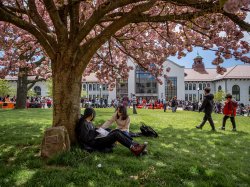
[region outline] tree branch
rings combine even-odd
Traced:
[[[227,16],[227,17],[240,27],[241,29],[246,31],[249,32],[250,32],[250,24],[242,20],[237,16],[236,15],[225,12],[223,12],[223,15]]]

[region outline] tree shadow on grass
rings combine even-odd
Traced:
[[[249,172],[250,140],[248,132],[217,132],[213,133],[205,130],[189,129],[177,129],[172,126],[161,129],[156,129],[159,134],[159,138],[149,138],[145,137],[135,138],[136,141],[142,142],[147,141],[149,154],[143,157],[135,158],[127,149],[120,145],[115,148],[113,153],[109,154],[97,153],[89,153],[80,149],[75,147],[69,152],[56,156],[52,159],[45,161],[41,159],[39,153],[44,127],[41,125],[26,124],[24,125],[17,125],[10,127],[0,126],[0,130],[1,134],[0,139],[2,143],[0,147],[0,166],[4,169],[0,169],[0,186],[16,186],[20,185],[27,186],[68,186],[72,185],[83,186],[137,186],[141,185],[150,186],[233,186],[240,185],[245,186],[250,185]],[[104,164],[101,169],[96,166],[100,163]],[[134,129],[139,125],[134,124]]]

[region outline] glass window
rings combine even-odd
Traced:
[[[97,91],[101,90],[100,89],[100,85],[98,83],[97,85]]]
[[[192,85],[193,84],[189,83],[189,90],[192,90]]]
[[[117,79],[116,84],[116,96],[120,98],[127,97],[128,97],[128,80]]]
[[[35,92],[37,96],[41,96],[41,87],[37,86],[34,87],[34,92]]]
[[[210,83],[207,83],[207,87],[210,87]]]
[[[218,86],[218,91],[221,91],[222,89],[222,87],[220,86]]]
[[[196,94],[193,94],[193,101],[197,101],[196,96]]]
[[[233,99],[234,97],[236,101],[240,101],[240,87],[238,85],[234,85],[232,88],[232,93]]]
[[[204,82],[203,85],[203,91],[206,87],[206,84]]]
[[[250,100],[250,85],[249,87],[249,102]]]
[[[185,90],[188,90],[188,84],[186,82],[185,86]]]
[[[200,82],[199,86],[199,90],[202,90],[202,84]]]
[[[193,90],[196,90],[196,84],[194,82],[193,86]]]
[[[92,95],[89,95],[89,99],[92,99]]]
[[[188,94],[185,94],[185,101],[188,101]]]
[[[93,84],[93,91],[96,91],[96,84]]]
[[[106,89],[106,84],[103,84],[102,86],[102,90],[105,91]]]
[[[189,101],[192,101],[192,94],[189,94]]]
[[[92,84],[89,84],[89,91],[92,91]]]
[[[175,96],[177,96],[177,77],[167,77],[165,80],[165,98],[166,96],[168,100],[170,100]]]
[[[199,97],[200,101],[203,100],[203,94],[200,94],[200,99]]]
[[[153,76],[148,72],[146,72],[138,66],[136,68],[136,76],[135,80],[136,84],[136,93],[140,94],[141,93],[151,93],[156,94],[158,92],[157,87],[157,82],[154,76]]]
[[[82,87],[83,90],[86,90],[86,84],[83,84]]]

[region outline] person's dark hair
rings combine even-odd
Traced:
[[[210,93],[211,89],[212,88],[207,87],[204,89],[206,93]]]
[[[232,100],[232,95],[231,94],[227,94],[225,98],[231,98]]]
[[[126,120],[128,117],[127,110],[125,106],[121,105],[117,107],[117,112],[118,110],[121,114],[121,118],[122,120]],[[117,115],[117,120],[119,117],[117,113]]]
[[[96,113],[94,109],[92,108],[86,108],[82,117],[84,118],[82,119],[86,119],[88,117],[93,115],[93,118],[90,120],[93,121],[96,115]]]

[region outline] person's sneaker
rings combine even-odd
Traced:
[[[225,127],[221,127],[218,129],[222,130],[225,130]]]
[[[202,129],[202,127],[200,126],[196,126],[197,129]]]
[[[237,131],[236,128],[233,128],[232,131]]]
[[[132,153],[136,156],[140,156],[140,154],[144,151],[147,146],[148,145],[142,144],[136,144],[138,145],[133,145],[130,149]]]

